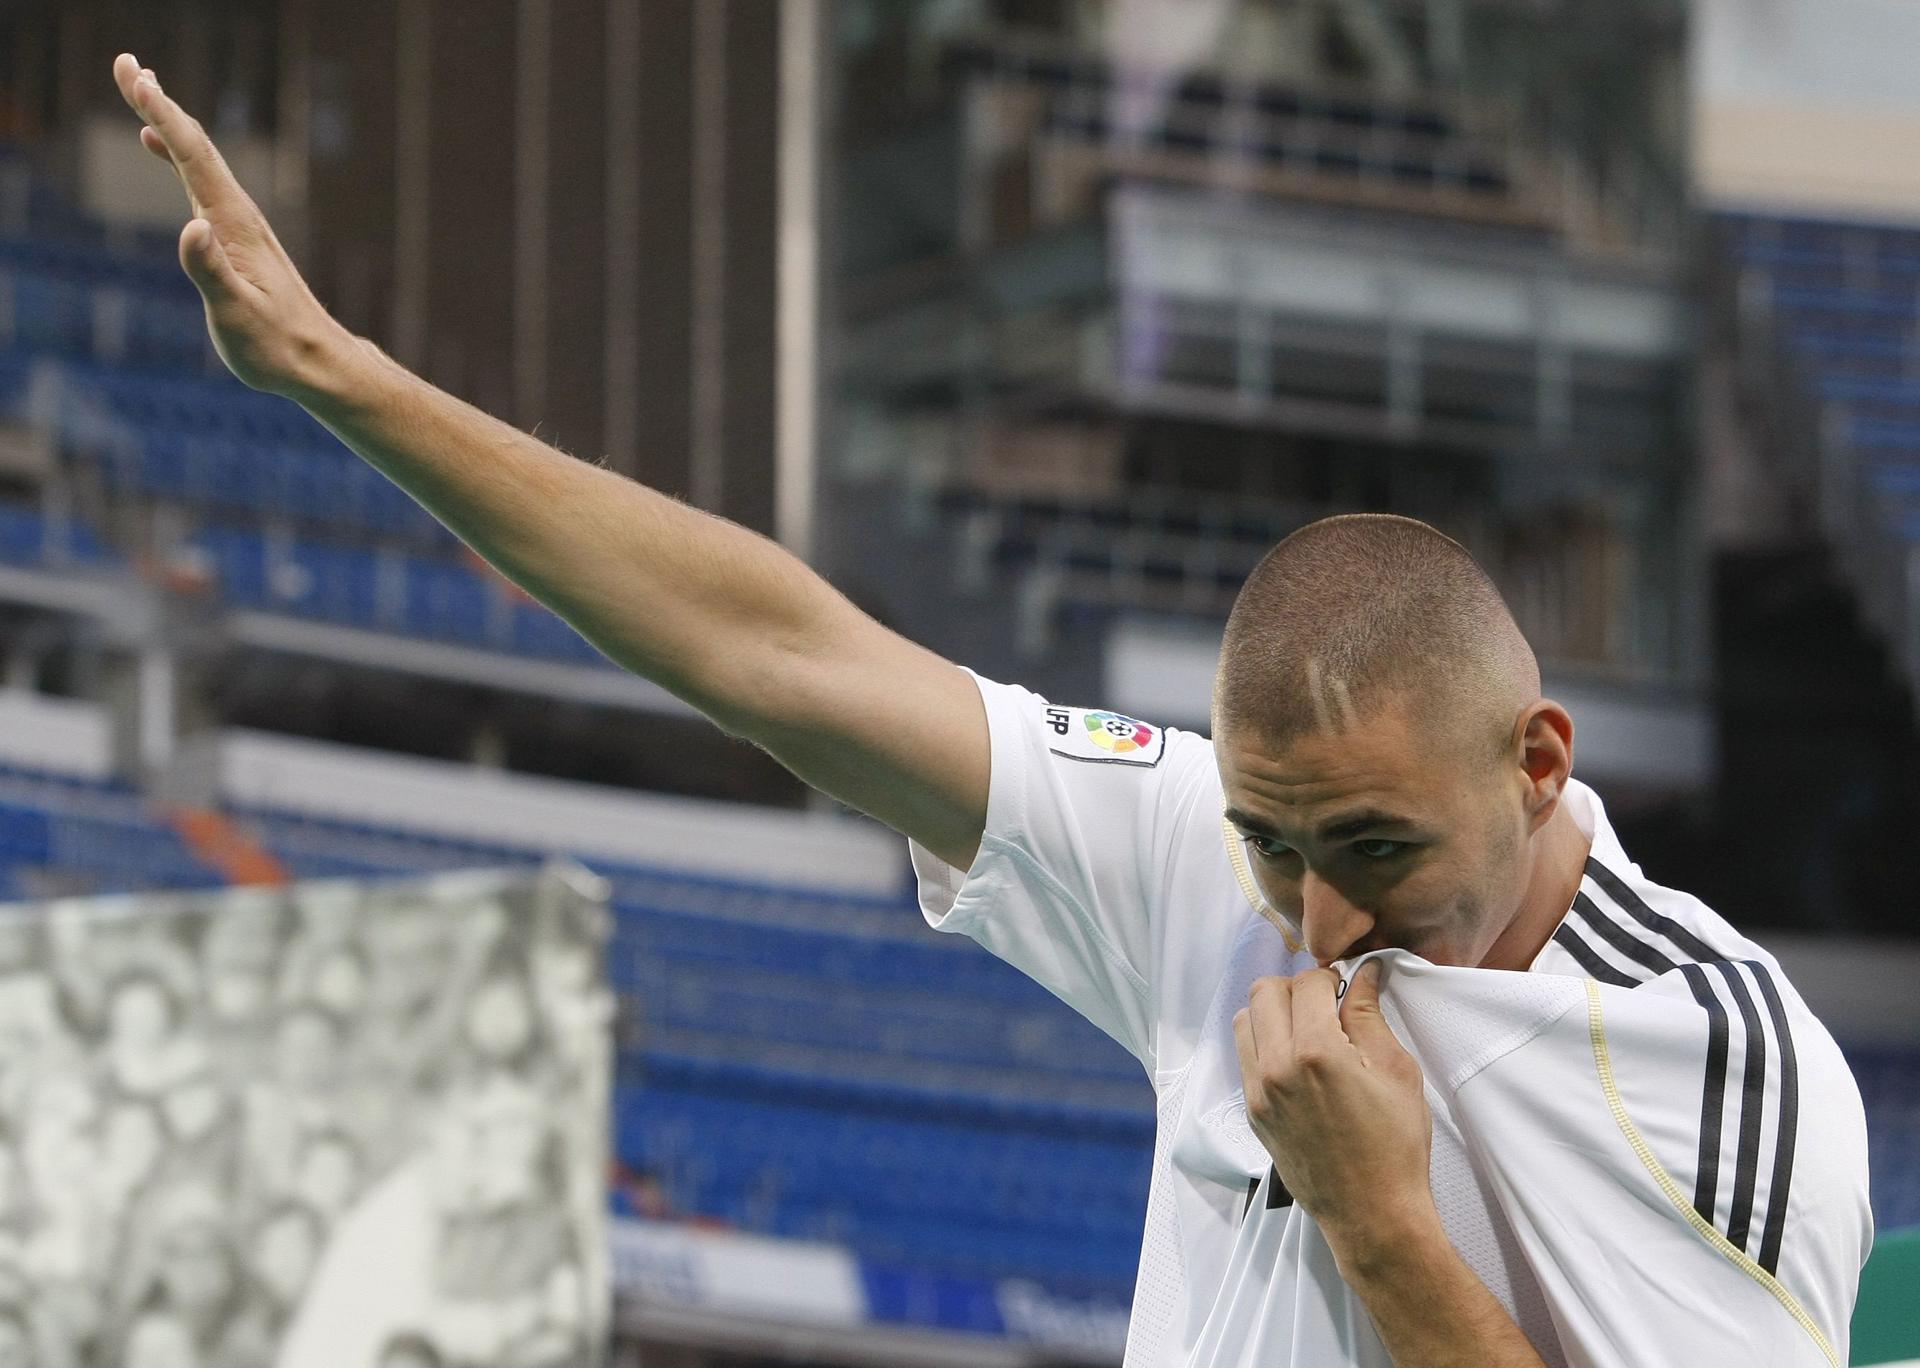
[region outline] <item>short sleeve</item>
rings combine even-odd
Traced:
[[[921,910],[934,929],[967,935],[1053,992],[1129,1050],[1153,1072],[1157,960],[1155,915],[1179,833],[1213,766],[1211,745],[1205,738],[1103,710],[1060,706],[1025,689],[974,676],[986,710],[991,740],[989,805],[981,844],[972,866],[962,873],[916,843],[909,843]]]
[[[1462,1080],[1453,1100],[1456,1117],[1545,1291],[1569,1364],[1741,1362],[1837,1368],[1846,1362],[1849,1325],[1861,1267],[1871,1243],[1864,1113],[1850,1073],[1836,1045],[1769,961],[1691,963],[1632,989],[1585,981],[1571,1010]]]

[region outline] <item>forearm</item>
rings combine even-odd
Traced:
[[[1415,1234],[1384,1240],[1336,1240],[1336,1252],[1342,1275],[1367,1307],[1382,1340],[1398,1368],[1544,1368],[1542,1361],[1504,1308],[1460,1257],[1436,1220]]]
[[[575,626],[616,662],[661,684],[735,730],[761,703],[758,691],[772,683],[770,663],[786,651],[802,651],[858,615],[857,610],[803,563],[764,537],[558,450],[424,382],[372,345],[343,331],[308,349],[309,362],[294,397],[349,447],[398,484],[492,565]]]

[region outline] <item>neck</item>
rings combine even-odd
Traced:
[[[1568,912],[1583,878],[1591,841],[1580,828],[1564,800],[1535,838],[1536,853],[1528,886],[1518,912],[1482,959],[1480,967],[1524,971],[1529,967]]]

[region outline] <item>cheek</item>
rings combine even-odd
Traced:
[[[1388,941],[1419,952],[1421,943],[1451,942],[1465,926],[1474,921],[1488,902],[1487,891],[1494,873],[1487,868],[1485,859],[1465,851],[1460,845],[1450,843],[1446,850],[1434,850],[1381,893],[1378,906],[1379,930]]]
[[[1297,925],[1300,917],[1300,895],[1297,881],[1287,877],[1256,857],[1250,857],[1250,865],[1257,888],[1269,907],[1279,913],[1289,922]]]
[[[1449,908],[1447,919],[1449,932],[1467,942],[1476,940],[1488,921],[1512,905],[1522,890],[1516,885],[1519,842],[1512,829],[1504,824],[1491,828],[1475,852],[1465,853],[1451,865],[1447,904]]]
[[[1301,938],[1300,913],[1296,889],[1289,881],[1272,875],[1253,854],[1249,851],[1249,866],[1255,886],[1263,901],[1262,914],[1292,941],[1297,941]]]
[[[1505,870],[1510,871],[1519,858],[1524,839],[1523,831],[1512,821],[1495,820],[1489,842],[1490,861]]]
[[[1394,943],[1417,948],[1407,937],[1444,933],[1454,924],[1458,907],[1474,896],[1471,890],[1464,889],[1453,872],[1444,866],[1428,863],[1399,880],[1380,898],[1378,920],[1381,932]]]

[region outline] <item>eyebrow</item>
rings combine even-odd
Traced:
[[[1324,842],[1346,840],[1381,827],[1406,827],[1416,825],[1411,819],[1378,809],[1365,809],[1330,820],[1321,826],[1316,838]],[[1286,840],[1284,836],[1268,823],[1229,807],[1224,812],[1225,817],[1244,832],[1276,840]]]

